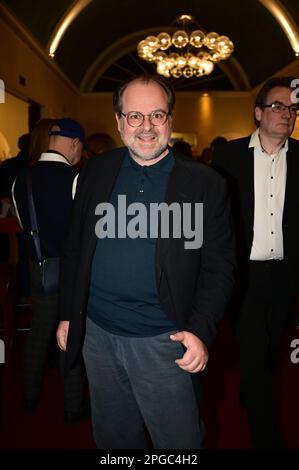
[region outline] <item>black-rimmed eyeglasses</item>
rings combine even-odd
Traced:
[[[161,110],[157,110],[147,115],[143,115],[142,113],[133,111],[126,113],[120,112],[120,114],[126,118],[128,124],[132,127],[138,127],[142,125],[146,116],[148,116],[150,121],[152,125],[157,126],[161,126],[165,124],[167,120],[169,115],[170,114],[165,111]]]
[[[288,109],[292,116],[296,116],[298,113],[298,107],[296,104],[288,105],[290,106],[286,105],[282,104],[282,103],[275,102],[271,104],[264,104],[260,107],[265,108],[271,108],[273,112],[278,113],[282,113],[286,111]]]

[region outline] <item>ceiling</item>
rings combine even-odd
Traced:
[[[213,0],[152,0],[148,2],[140,0],[93,0],[76,18],[66,32],[56,52],[54,60],[77,87],[84,91],[112,91],[119,82],[145,70],[154,71],[153,66],[140,59],[135,52],[137,43],[151,32],[157,33],[172,25],[177,16],[184,13],[192,15],[205,32],[216,31],[221,34],[228,35],[236,46],[232,58],[215,67],[214,72],[208,76],[194,79],[172,79],[176,89],[181,91],[196,90],[247,90],[256,86],[294,60],[294,53],[282,29],[266,8],[257,0]],[[0,0],[31,33],[41,46],[46,49],[49,40],[57,24],[74,0]],[[299,27],[299,0],[280,0]]]

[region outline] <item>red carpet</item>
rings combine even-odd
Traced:
[[[91,422],[89,421],[70,427],[65,426],[63,420],[63,396],[62,383],[57,369],[48,369],[44,386],[44,393],[36,414],[31,416],[23,413],[21,404],[22,392],[22,374],[21,359],[26,333],[17,331],[17,352],[16,363],[14,372],[6,365],[0,365],[1,394],[0,441],[0,448],[5,449],[91,449],[95,447],[92,435]],[[204,374],[204,400],[202,413],[207,432],[206,447],[212,449],[245,449],[250,447],[246,419],[238,400],[238,384],[239,376],[237,351],[235,341],[227,320],[222,323],[217,340],[211,354],[209,365]],[[275,388],[279,413],[289,448],[299,449],[299,435],[298,431],[299,413],[298,399],[299,393],[299,364],[293,364],[290,359],[291,350],[290,345],[291,341],[299,336],[295,319],[285,336],[281,358],[275,379]]]

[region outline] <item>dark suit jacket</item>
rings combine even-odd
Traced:
[[[234,251],[230,211],[224,179],[211,169],[195,162],[176,156],[176,161],[169,178],[165,202],[203,202],[203,246],[199,249],[184,249],[184,238],[158,239],[156,250],[156,279],[161,305],[172,305],[171,320],[177,325],[178,329],[191,331],[204,341],[209,348],[216,333],[216,326],[223,315],[233,287]],[[80,349],[84,333],[86,306],[88,297],[92,260],[96,245],[95,225],[99,217],[95,215],[95,207],[101,202],[107,202],[121,165],[126,149],[122,148],[113,150],[99,157],[91,158],[80,173],[74,205],[72,221],[61,262],[61,289],[60,304],[61,320],[70,320],[69,333],[65,358],[65,371],[72,365]]]
[[[212,166],[226,178],[228,182],[231,197],[232,211],[234,217],[236,233],[239,266],[246,271],[251,250],[253,238],[254,210],[254,149],[249,147],[250,136],[229,142],[221,146],[215,148],[212,161]],[[289,138],[288,142],[287,163],[287,174],[283,215],[283,229],[284,259],[288,266],[290,274],[298,272],[299,250],[299,141]]]

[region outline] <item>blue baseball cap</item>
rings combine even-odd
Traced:
[[[85,132],[82,126],[76,121],[70,118],[63,118],[56,121],[53,125],[49,132],[49,136],[59,136],[71,138],[78,138],[83,144],[85,139]]]

